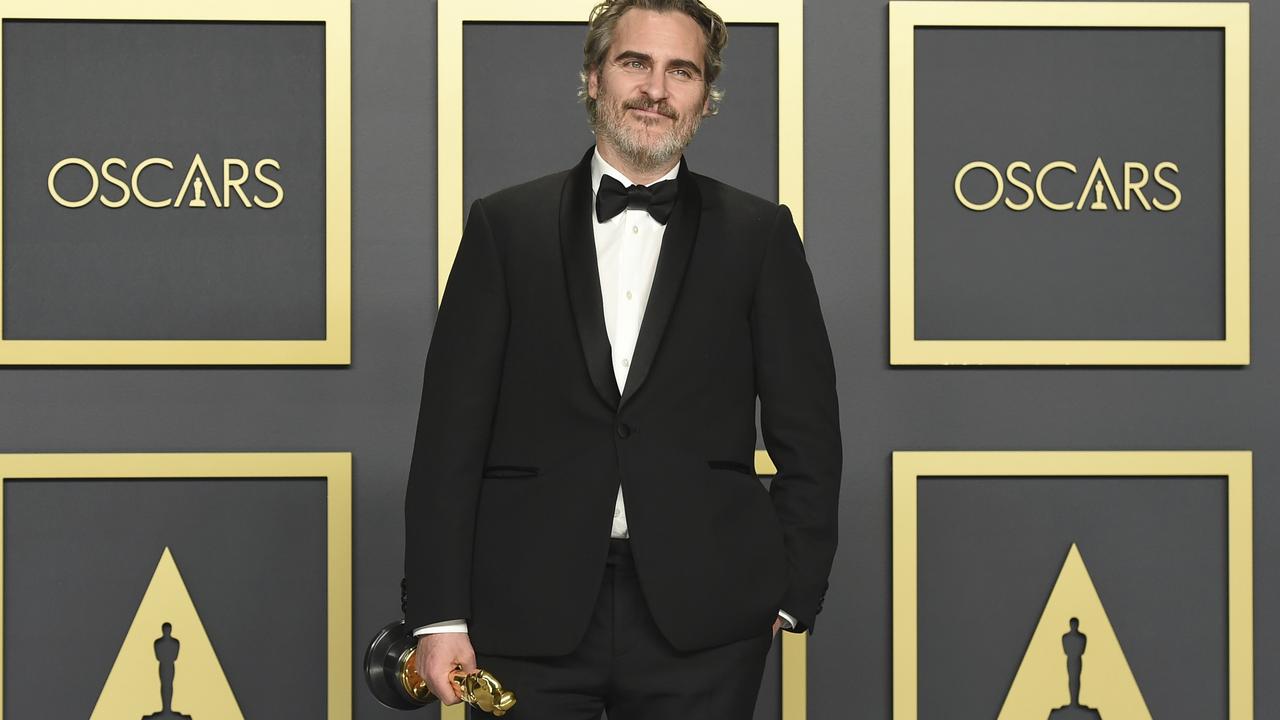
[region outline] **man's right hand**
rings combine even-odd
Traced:
[[[471,673],[476,671],[475,655],[467,633],[463,632],[446,632],[419,636],[415,659],[416,667],[420,676],[424,678],[430,690],[446,705],[454,705],[462,700],[457,689],[450,679],[456,667],[460,665],[464,673]]]

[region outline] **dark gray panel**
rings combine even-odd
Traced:
[[[92,711],[165,547],[169,547],[244,717],[323,718],[326,705],[324,687],[327,647],[327,532],[326,485],[323,479],[157,479],[135,480],[8,480],[4,482],[4,715],[16,718],[87,718]],[[297,674],[300,664],[314,669],[314,678]],[[180,663],[176,682],[182,682]]]
[[[6,339],[316,339],[324,337],[325,202],[324,31],[323,24],[8,21],[4,21],[4,334]],[[175,197],[197,152],[220,190],[224,158],[242,158],[249,166],[246,196],[273,200],[275,191],[253,179],[254,165],[262,158],[276,159],[282,167],[265,173],[284,187],[285,200],[273,209],[245,208],[231,191],[231,207],[216,208],[204,189],[205,208],[149,208],[134,200],[117,210],[95,202],[76,209],[57,204],[46,189],[49,171],[64,157],[81,157],[96,167],[111,156],[125,159],[129,169],[112,171],[126,179],[146,157],[167,157],[176,168],[150,167],[140,177],[141,190],[151,198]],[[92,189],[85,169],[72,167],[58,173],[58,192],[74,202]],[[117,200],[122,191],[103,180],[98,193]]]
[[[782,665],[781,661],[783,637],[783,631],[779,631],[767,658],[757,702],[753,716],[753,720],[778,720],[781,715],[781,702],[782,696],[781,677]]]
[[[586,24],[467,23],[464,30],[464,209],[476,198],[517,183],[571,167],[594,142],[584,107],[576,100]],[[777,200],[777,26],[732,25],[730,43],[724,52],[725,68],[716,84],[726,90],[721,114],[704,120],[686,155],[691,169],[769,199]]]
[[[1153,717],[1188,720],[1226,716],[1226,481],[1220,478],[925,478],[918,483],[919,689],[921,720],[997,716],[1072,543],[1077,545]]]
[[[996,28],[923,28],[915,31],[916,322],[919,339],[1221,339],[1224,331],[1223,98],[1223,35],[1221,30]],[[1039,204],[1017,213],[1000,204],[982,213],[967,209],[956,199],[952,185],[958,171],[970,161],[987,161],[1002,170],[1012,161],[1028,161],[1034,173],[1051,161],[1073,162],[1080,174],[1055,171],[1046,176],[1045,194],[1056,202],[1076,202],[1099,155],[1123,200],[1123,162],[1141,162],[1151,171],[1161,161],[1176,162],[1183,203],[1172,212],[1144,211],[1135,197],[1130,212],[1091,211],[1092,191],[1083,210],[1055,212]],[[966,175],[965,195],[978,204],[993,196],[996,180],[978,170]],[[1172,196],[1151,178],[1144,195],[1168,202]],[[1025,195],[1005,182],[1005,196],[1018,203]]]

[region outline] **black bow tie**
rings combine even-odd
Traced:
[[[649,186],[632,185],[626,188],[614,177],[606,174],[601,177],[600,185],[596,195],[596,220],[602,224],[628,208],[647,210],[658,223],[665,225],[671,213],[676,200],[677,188],[675,179],[659,182]]]

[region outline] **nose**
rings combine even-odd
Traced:
[[[667,86],[667,73],[657,70],[650,72],[648,77],[641,87],[642,91],[653,101],[660,101],[664,100],[668,97],[669,93]]]

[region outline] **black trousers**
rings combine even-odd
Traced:
[[[627,540],[614,539],[611,546],[596,606],[584,639],[571,655],[555,657],[523,658],[478,654],[476,662],[517,694],[517,706],[505,716],[515,720],[598,720],[604,710],[610,720],[751,720],[765,661],[772,642],[771,627],[762,626],[758,637],[684,654],[671,646],[658,630],[641,592]]]

